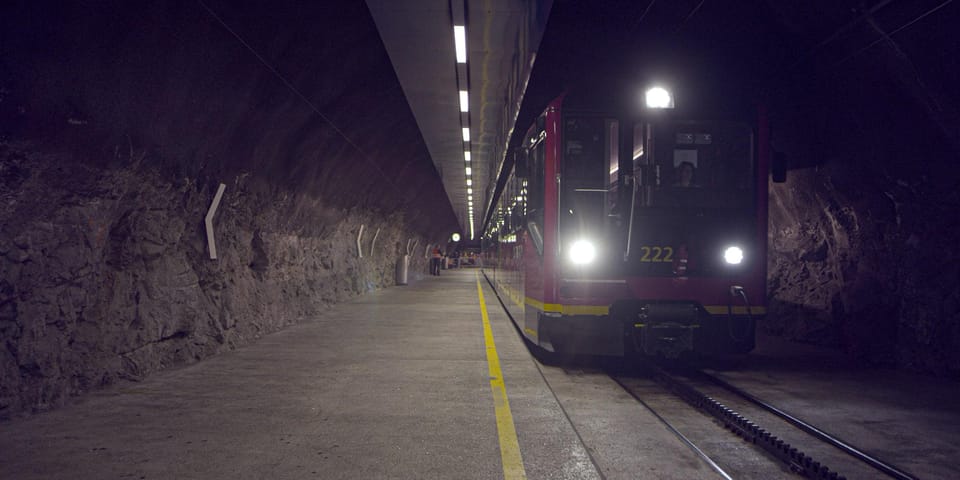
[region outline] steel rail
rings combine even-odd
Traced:
[[[891,465],[873,457],[844,441],[771,405],[747,392],[719,378],[702,371],[696,370],[699,375],[733,393],[792,424],[807,433],[839,449],[845,453],[898,480],[916,480],[916,478]]]
[[[664,425],[679,439],[684,443],[706,463],[720,475],[727,480],[733,480],[730,476],[704,452],[659,414],[618,378],[611,373],[607,372],[608,377],[614,381],[652,414]]]

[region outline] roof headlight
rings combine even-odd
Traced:
[[[669,91],[662,87],[657,86],[649,89],[645,92],[645,103],[648,108],[659,109],[667,109],[674,108],[674,102],[672,94]]]

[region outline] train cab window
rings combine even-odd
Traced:
[[[713,123],[677,123],[679,124],[655,126],[653,163],[657,174],[649,184],[654,187],[649,207],[734,208],[748,208],[752,203],[753,151],[752,131],[744,125]]]
[[[562,250],[564,242],[577,238],[592,237],[598,239],[606,236],[614,222],[611,215],[615,205],[619,161],[617,152],[618,148],[619,125],[617,120],[598,116],[577,116],[571,115],[564,118],[563,127],[562,159],[560,165],[560,211],[559,222]]]
[[[563,160],[561,166],[561,210],[570,221],[566,223],[571,227],[585,230],[600,228],[599,223],[604,217],[609,176],[609,156],[606,150],[609,143],[609,135],[603,117],[567,117],[564,124]]]
[[[603,118],[578,117],[566,118],[564,128],[564,152],[563,175],[568,181],[576,183],[577,186],[598,188],[603,186],[608,177],[604,175],[608,157],[605,151],[608,136],[605,131]]]

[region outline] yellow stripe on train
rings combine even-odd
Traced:
[[[560,313],[566,315],[586,315],[601,316],[609,314],[609,306],[589,305],[569,305],[544,303],[526,296],[526,304],[537,310],[547,312]],[[725,315],[729,313],[736,315],[766,315],[767,311],[766,306],[753,306],[748,309],[744,306],[733,306],[728,312],[728,306],[724,305],[711,305],[703,307],[707,312],[714,315]]]
[[[752,306],[748,308],[744,306],[733,306],[732,309],[728,310],[729,307],[725,305],[712,305],[708,306],[704,306],[705,310],[710,313],[716,315],[725,315],[729,313],[737,315],[745,315],[749,314],[754,315],[766,315],[767,311],[766,306]]]

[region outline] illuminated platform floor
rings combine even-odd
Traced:
[[[140,383],[115,386],[51,413],[0,423],[0,479],[356,479],[460,479],[535,478],[539,479],[720,478],[640,405],[600,374],[541,366],[531,356],[476,269],[462,269],[373,293],[337,306],[318,318],[265,337],[252,345],[182,368],[158,374]],[[770,360],[763,351],[756,358]],[[751,370],[749,363],[736,372]]]
[[[122,385],[90,395],[76,404],[49,413],[0,424],[0,479],[96,478],[245,479],[505,478],[601,478],[531,357],[485,282],[478,281],[478,269],[462,269],[370,294],[339,305],[321,317],[268,336],[254,344],[184,368],[158,374],[140,383]],[[488,358],[478,286],[483,286],[494,345],[507,396],[502,397]],[[664,432],[666,446],[677,443]]]

